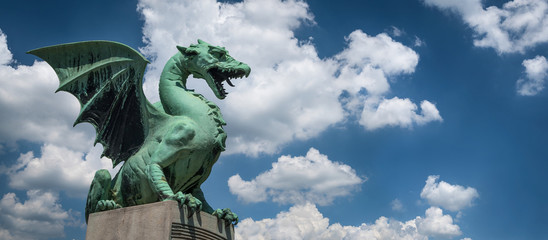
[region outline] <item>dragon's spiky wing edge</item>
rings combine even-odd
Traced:
[[[108,41],[87,41],[51,46],[32,50],[28,52],[44,60],[55,70],[60,82],[58,90],[69,92],[79,100],[81,107],[81,111],[74,124],[88,122],[94,126],[97,134],[95,144],[99,142],[104,146],[103,155],[113,160],[113,167],[126,160],[138,150],[146,138],[148,127],[148,119],[150,115],[149,104],[142,90],[142,81],[145,69],[148,62],[141,54],[128,46],[120,43]]]

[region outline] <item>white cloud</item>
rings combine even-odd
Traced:
[[[425,211],[425,218],[417,217],[415,221],[419,233],[428,236],[443,238],[450,238],[462,235],[460,228],[458,225],[453,224],[453,218],[449,215],[443,215],[442,209],[435,207],[431,207]]]
[[[419,57],[413,50],[394,40],[384,33],[371,37],[359,29],[347,36],[348,47],[332,58],[320,59],[314,46],[310,41],[300,41],[295,38],[293,31],[304,23],[314,24],[313,17],[304,1],[250,0],[237,3],[219,3],[212,0],[196,1],[164,1],[140,0],[138,9],[144,15],[145,25],[143,30],[146,47],[141,50],[153,60],[145,78],[145,92],[152,101],[159,100],[157,88],[159,76],[165,62],[176,52],[175,45],[188,45],[200,38],[216,45],[222,45],[229,49],[235,58],[249,64],[252,69],[251,77],[236,83],[237,88],[222,101],[216,100],[206,84],[189,82],[189,86],[219,104],[228,123],[227,130],[229,135],[227,153],[244,153],[250,155],[277,152],[281,146],[296,139],[305,140],[316,136],[330,126],[342,122],[348,115],[339,101],[340,94],[344,91],[350,92],[350,112],[361,112],[360,106],[358,93],[363,87],[369,94],[382,95],[389,91],[388,77],[413,73]]]
[[[277,214],[276,218],[271,219],[269,218],[256,221],[250,218],[245,219],[240,222],[235,229],[236,233],[236,239],[322,239],[328,240],[333,239],[355,240],[368,239],[426,240],[430,237],[436,237],[451,238],[462,234],[459,227],[453,223],[452,217],[448,215],[444,215],[441,209],[433,207],[426,210],[426,217],[419,216],[414,219],[403,222],[396,220],[387,218],[383,216],[376,220],[374,224],[366,224],[364,223],[359,226],[343,226],[339,223],[329,224],[329,219],[323,216],[313,204],[308,203],[306,204],[293,206],[288,211]]]
[[[462,1],[442,0],[423,0],[426,5],[434,6],[444,10],[449,10],[454,12],[461,16],[464,22],[475,31],[474,41],[474,45],[478,47],[490,47],[495,49],[499,53],[522,52],[528,48],[548,42],[548,3],[544,0],[516,0],[507,2],[500,8],[493,6],[488,7],[484,9],[481,0],[466,0]]]
[[[443,207],[445,209],[452,211],[459,211],[467,207],[472,206],[472,202],[475,198],[480,197],[476,189],[471,187],[465,187],[458,185],[452,185],[448,183],[443,181],[437,182],[439,180],[439,176],[429,176],[426,181],[426,183],[420,194],[421,198],[426,199],[430,205]]]
[[[33,152],[28,152],[20,156],[15,164],[4,171],[7,175],[9,179],[9,186],[16,189],[41,189],[56,192],[63,191],[70,196],[75,197],[84,198],[89,190],[89,186],[96,170],[103,168],[113,171],[111,161],[106,158],[100,158],[101,148],[94,148],[84,157],[83,153],[49,144],[47,144],[41,147],[41,157],[35,157]]]
[[[71,127],[80,109],[78,101],[68,93],[54,93],[58,85],[57,77],[51,67],[44,62],[36,62],[31,66],[20,65],[13,67],[6,64],[13,61],[11,53],[8,49],[5,35],[0,33],[0,111],[2,115],[0,127],[0,144],[6,144],[11,147],[15,147],[15,142],[19,140],[26,140],[40,143],[45,142],[69,147],[75,150],[84,151],[93,143],[93,131],[91,125],[85,126]]]
[[[259,221],[255,221],[250,218],[245,219],[238,224],[236,230],[236,239],[312,239],[315,237],[320,236],[325,231],[329,224],[328,219],[322,217],[322,215],[313,204],[307,203],[309,204],[295,206],[290,208],[289,212],[280,212],[275,219],[264,219]]]
[[[0,65],[7,65],[11,63],[12,61],[12,54],[9,50],[7,44],[7,37],[0,29]]]
[[[401,99],[397,97],[390,99],[368,98],[367,97],[360,122],[364,126],[369,130],[372,130],[388,126],[397,126],[405,128],[411,128],[414,124],[422,125],[432,121],[443,121],[436,106],[425,99],[421,103],[421,114],[417,113],[418,107],[409,98]]]
[[[368,94],[375,95],[384,95],[389,91],[390,87],[386,75],[382,70],[373,67],[369,65],[367,65],[357,69],[349,66],[345,66],[341,68],[340,73],[335,84],[342,90],[348,91],[353,96],[357,95],[362,88],[366,90]],[[362,99],[356,98],[357,101]]]
[[[74,221],[72,212],[63,210],[61,205],[58,202],[58,195],[50,192],[36,190],[29,190],[27,193],[28,199],[22,203],[14,193],[8,193],[4,195],[0,201],[0,238],[5,239],[38,239],[57,238],[64,237],[64,225],[73,223],[67,223],[70,221]]]
[[[235,175],[229,178],[228,183],[231,193],[237,195],[239,199],[245,202],[261,202],[271,198],[273,201],[284,204],[290,203],[295,204],[306,202],[310,202],[325,205],[329,204],[337,197],[346,196],[350,195],[352,191],[357,189],[365,180],[357,175],[354,169],[347,165],[340,163],[330,161],[326,155],[320,154],[318,150],[311,148],[308,152],[305,157],[301,156],[297,157],[283,156],[279,158],[277,162],[273,163],[271,169],[261,174],[250,181],[243,180],[239,175]]]
[[[398,42],[395,41],[386,34],[382,33],[375,36],[370,36],[360,30],[356,30],[347,37],[348,44],[348,48],[337,55],[336,58],[341,60],[352,67],[356,66],[361,68],[363,66],[370,66],[382,70],[384,73],[392,75],[404,73],[413,73],[418,62],[419,58],[418,54],[411,49]]]
[[[286,212],[279,212],[275,218],[268,218],[256,221],[250,218],[242,220],[235,229],[236,233],[236,239],[340,239],[348,240],[367,239],[427,240],[431,237],[437,239],[445,238],[450,239],[462,235],[460,228],[454,221],[452,215],[444,214],[442,209],[436,206],[430,206],[425,212],[425,216],[417,216],[411,220],[401,221],[381,216],[372,224],[363,223],[358,226],[344,226],[338,223],[330,224],[328,219],[321,214],[313,203],[305,203],[301,202],[292,207]],[[464,189],[460,186],[450,185],[444,182],[434,186],[437,176],[430,176],[427,181],[427,186],[421,195],[426,191],[432,193],[438,192],[447,202],[446,198],[453,197],[458,199],[460,195],[466,195],[471,188]],[[399,200],[395,199],[392,203],[393,209],[399,210],[403,208]],[[442,205],[457,206],[460,205],[450,202]],[[470,240],[470,238],[464,238],[461,240]]]
[[[528,77],[528,78],[535,79],[543,79],[547,77],[548,73],[548,62],[544,56],[536,56],[536,57],[532,59],[528,59],[524,60],[522,64],[525,68],[525,71]]]
[[[417,36],[415,36],[414,45],[416,47],[421,47],[425,45],[427,44],[424,41],[424,40],[421,39]]]
[[[397,211],[402,211],[403,209],[403,205],[399,199],[395,199],[391,202],[391,206],[392,210]]]
[[[391,32],[392,36],[397,37],[399,37],[405,34],[405,31],[402,30],[394,26],[391,26]]]
[[[527,59],[522,62],[522,64],[525,68],[526,79],[519,79],[517,82],[517,91],[519,95],[528,96],[533,96],[537,94],[544,89],[545,82],[548,76],[548,62],[544,56],[537,56],[532,59]]]
[[[2,229],[0,226],[0,239],[7,240],[12,240],[17,239],[6,229]]]
[[[317,59],[306,59],[301,61],[280,63],[275,70],[266,68],[253,70],[253,80],[246,85],[242,85],[224,101],[221,107],[228,123],[227,130],[229,136],[227,146],[228,152],[236,152],[254,155],[261,152],[270,153],[276,152],[280,146],[295,139],[305,140],[314,137],[331,125],[341,121],[344,117],[343,110],[338,101],[338,90],[332,86],[330,75],[333,71],[333,67]]]

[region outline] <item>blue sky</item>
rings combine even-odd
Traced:
[[[118,41],[140,50],[151,61],[145,77],[144,89],[150,101],[157,101],[157,79],[166,60],[176,52],[175,45],[187,46],[200,38],[213,44],[225,46],[235,58],[249,64],[253,70],[249,78],[238,81],[225,100],[217,101],[227,121],[228,147],[202,188],[213,208],[230,207],[242,219],[236,230],[240,239],[345,239],[542,239],[548,237],[547,171],[548,95],[544,88],[548,75],[548,2],[544,0],[484,1],[419,0],[349,1],[286,1],[274,0],[224,1],[87,1],[3,1],[0,10],[0,110],[0,239],[85,239],[84,207],[87,190],[95,170],[111,167],[108,159],[100,159],[101,146],[92,148],[94,129],[84,124],[71,128],[79,107],[76,99],[65,93],[53,93],[57,86],[56,76],[47,64],[24,52],[35,48],[69,42],[100,39]],[[210,99],[214,96],[204,83],[194,79],[190,85]],[[45,226],[29,230],[28,225]]]

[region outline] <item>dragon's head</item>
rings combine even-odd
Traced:
[[[217,98],[222,99],[226,97],[227,93],[222,83],[225,81],[234,88],[234,84],[230,80],[236,78],[247,77],[250,73],[250,69],[248,65],[238,61],[231,57],[228,52],[224,47],[214,46],[207,43],[201,40],[198,40],[198,44],[193,44],[188,47],[177,46],[180,52],[187,57],[187,61],[185,63],[186,70],[194,76],[192,77],[204,79],[213,91]]]

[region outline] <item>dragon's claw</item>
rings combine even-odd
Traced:
[[[121,208],[121,205],[117,204],[115,201],[111,200],[99,200],[97,204],[95,210],[95,212],[111,210],[119,208]]]
[[[231,223],[237,226],[238,220],[239,222],[237,214],[233,213],[229,208],[224,208],[226,209],[218,209],[213,212],[212,215],[216,216],[218,219],[222,220],[226,220],[228,225],[229,224]]]
[[[202,202],[198,199],[194,197],[189,193],[190,194],[184,194],[181,192],[177,192],[177,193],[165,199],[166,200],[174,200],[178,202],[179,202],[180,206],[186,205],[188,210],[189,210],[189,216],[187,217],[191,217],[194,212],[198,212],[201,210],[202,206]]]

